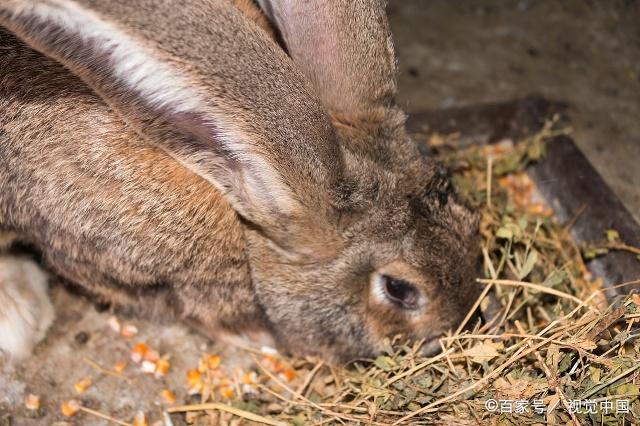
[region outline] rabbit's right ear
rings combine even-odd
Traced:
[[[156,0],[5,0],[0,5],[0,24],[11,30],[31,46],[63,64],[88,84],[141,136],[162,148],[187,167],[216,186],[238,212],[282,245],[295,245],[294,237],[302,232],[299,226],[325,226],[331,189],[340,178],[342,161],[333,130],[325,110],[289,57],[256,26],[247,20],[227,1],[193,0],[185,4]]]
[[[334,0],[312,1],[280,0],[258,0],[262,8],[278,28],[288,51],[296,64],[305,74],[332,115],[352,121],[369,120],[375,121],[376,116],[384,115],[388,108],[395,105],[396,85],[396,62],[390,30],[385,10],[386,0]]]

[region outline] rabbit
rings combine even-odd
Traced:
[[[177,7],[168,0],[5,0],[0,6],[0,186],[0,227],[40,251],[45,268],[90,292],[97,300],[147,313],[184,320],[216,336],[258,334],[270,337],[279,349],[293,354],[319,356],[332,363],[376,355],[393,335],[423,341],[425,354],[437,350],[440,333],[458,325],[479,292],[474,280],[479,258],[478,216],[459,198],[445,169],[434,159],[423,157],[404,127],[405,115],[396,103],[396,63],[383,1],[372,0],[334,0],[320,3],[277,0],[259,2],[278,37],[274,38],[227,0],[192,0]]]

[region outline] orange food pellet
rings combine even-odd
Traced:
[[[92,382],[90,377],[85,377],[79,381],[74,384],[74,388],[77,393],[80,394],[84,393],[91,385]]]
[[[114,367],[114,370],[119,373],[121,373],[126,367],[126,362],[122,361],[117,361]]]
[[[209,355],[207,358],[207,367],[210,369],[216,369],[220,366],[221,360],[220,356],[214,355]]]
[[[75,400],[67,400],[69,401],[64,401],[61,406],[61,411],[64,416],[69,417],[74,416],[79,410],[81,406],[79,402]]]
[[[135,416],[133,420],[133,426],[148,426],[148,422],[145,413],[141,411],[139,411]]]
[[[40,397],[37,395],[33,394],[29,394],[25,399],[25,407],[30,410],[38,410],[40,406]]]
[[[148,346],[144,343],[137,343],[133,348],[131,354],[131,358],[133,362],[138,363],[139,363],[143,360],[149,349]]]
[[[160,377],[165,376],[168,372],[170,368],[170,364],[168,360],[166,359],[160,359],[156,362],[156,366],[155,373],[156,377]]]
[[[176,400],[176,396],[175,395],[171,390],[167,389],[166,389],[161,392],[161,396],[162,396],[166,403],[170,404],[174,404]]]

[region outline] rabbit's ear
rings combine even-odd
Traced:
[[[340,177],[342,162],[333,128],[323,106],[290,58],[253,23],[247,20],[227,1],[193,0],[184,4],[158,0],[5,0],[0,5],[0,23],[15,33],[31,46],[63,64],[90,86],[142,137],[159,146],[187,167],[217,187],[240,214],[273,237],[288,240],[298,218],[326,213],[332,186]],[[320,218],[304,220],[322,224]]]
[[[284,0],[259,0],[262,7],[279,29],[288,50],[295,63],[308,76],[331,115],[363,119],[393,104],[396,91],[396,65],[393,44],[385,11],[385,0],[330,0],[321,2]]]

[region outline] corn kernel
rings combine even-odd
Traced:
[[[126,367],[126,362],[122,361],[118,361],[114,366],[114,370],[118,373],[122,373]]]
[[[152,349],[148,349],[145,354],[144,357],[144,359],[150,361],[155,362],[159,360],[160,358],[158,351]]]
[[[38,395],[30,394],[26,396],[25,403],[25,407],[30,410],[38,410],[40,407],[40,398]]]
[[[131,357],[132,361],[136,363],[140,363],[144,358],[146,354],[149,349],[147,345],[144,343],[137,343],[133,348],[131,353]]]
[[[175,395],[171,390],[167,389],[166,389],[161,392],[161,395],[166,403],[169,404],[174,404],[176,400],[176,396]]]
[[[138,334],[138,330],[136,326],[132,325],[127,325],[122,328],[121,335],[124,337],[128,337],[126,338],[132,337]]]
[[[91,385],[92,382],[90,377],[85,377],[79,381],[74,384],[74,388],[77,393],[80,394],[84,393]]]
[[[257,374],[253,371],[247,373],[242,376],[242,380],[244,384],[252,384],[256,382],[257,378]]]
[[[148,422],[145,413],[141,411],[139,411],[135,416],[133,420],[133,426],[148,426]]]
[[[202,383],[201,373],[197,370],[196,369],[192,369],[187,372],[187,380],[191,388],[192,387],[196,387],[197,385],[201,385]]]
[[[222,387],[220,391],[222,396],[225,398],[229,399],[233,397],[234,396],[234,392],[232,388],[228,387]]]
[[[296,372],[291,369],[285,369],[282,374],[283,374],[286,379],[290,382],[296,378]]]
[[[220,366],[221,360],[220,356],[214,355],[209,355],[207,358],[207,367],[212,370],[216,369]]]
[[[159,359],[156,363],[155,376],[158,378],[164,376],[168,373],[170,366],[170,362],[166,359]]]
[[[148,374],[154,374],[156,370],[156,363],[154,362],[146,360],[142,362],[141,369],[143,373]]]
[[[69,417],[73,416],[79,411],[80,407],[81,407],[79,402],[75,400],[67,400],[69,401],[64,401],[61,406],[61,411],[64,416]]]
[[[107,323],[111,329],[117,333],[121,333],[121,326],[119,321],[117,317],[113,316],[111,316],[107,321]]]
[[[191,395],[197,394],[202,392],[204,385],[200,371],[197,369],[192,369],[187,372],[187,379],[189,386],[188,394]]]

